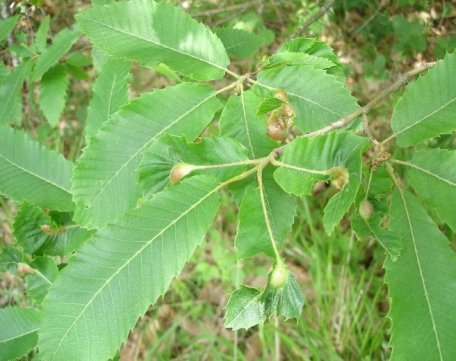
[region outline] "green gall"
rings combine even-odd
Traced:
[[[270,278],[269,282],[271,287],[277,289],[279,289],[285,286],[288,281],[289,273],[284,263],[280,262],[275,265],[274,266],[271,273],[270,274]]]
[[[374,211],[372,204],[366,199],[364,199],[360,202],[359,209],[359,213],[362,218],[366,220],[368,220],[372,215]]]

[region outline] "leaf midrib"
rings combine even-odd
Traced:
[[[249,147],[252,153],[252,155],[255,159],[256,157],[256,156],[252,143],[250,133],[250,129],[248,125],[247,115],[246,112],[244,95],[244,91],[242,90],[240,98],[241,98],[241,103],[243,114],[243,119],[245,124],[247,139],[248,139]]]
[[[423,122],[430,117],[434,115],[452,103],[456,101],[456,97],[454,97],[454,98],[445,103],[441,106],[435,110],[408,126],[394,133],[396,137],[408,130]]]
[[[39,331],[39,327],[38,327],[34,329],[20,334],[14,336],[6,339],[0,340],[0,344],[9,342],[16,339],[23,337],[28,335]]]
[[[413,163],[402,161],[400,163],[415,169],[424,173],[430,176],[435,178],[440,181],[448,184],[451,186],[456,188],[456,183],[455,183],[448,179],[446,179],[437,174],[433,173],[432,172]]]
[[[225,72],[226,68],[217,64],[211,62],[205,59],[199,58],[191,54],[183,52],[177,49],[167,46],[163,44],[144,37],[112,26],[90,18],[86,18],[83,20],[99,25],[103,26],[107,28],[129,36],[135,37],[137,38],[153,44],[160,47],[173,51],[182,55],[187,56],[203,63],[205,63]]]
[[[249,301],[242,309],[242,311],[237,314],[227,325],[227,327],[231,327],[228,325],[231,325],[241,317],[241,313],[242,315],[250,305],[258,301],[258,295],[257,295]]]
[[[44,182],[47,183],[51,184],[56,187],[67,193],[67,194],[71,196],[71,192],[67,189],[47,179],[24,168],[18,164],[14,162],[13,162],[7,158],[2,154],[0,154],[0,157],[15,167],[24,172],[29,174],[34,177],[39,179]]]
[[[113,279],[116,276],[127,266],[159,237],[161,237],[167,230],[173,226],[187,215],[204,201],[218,191],[221,187],[221,185],[217,185],[203,197],[190,207],[178,217],[172,221],[165,227],[148,241],[134,253],[131,257],[127,259],[121,267],[117,270],[107,279],[87,302],[84,307],[81,311],[75,318],[62,337],[54,352],[52,356],[51,361],[53,361],[63,341],[67,336],[69,332],[80,318],[89,306],[101,292]]]

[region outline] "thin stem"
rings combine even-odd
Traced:
[[[280,361],[281,357],[281,348],[279,330],[279,319],[276,313],[274,316],[274,322],[275,328],[274,332],[275,350],[275,359],[276,361]]]
[[[232,71],[227,68],[222,69],[228,74],[239,80],[240,78],[241,80],[242,76]]]
[[[369,121],[367,113],[363,113],[363,122],[364,130],[367,136],[372,140],[374,140],[375,139],[372,134],[369,128]]]
[[[324,15],[332,6],[334,2],[334,0],[327,0],[324,4],[319,10],[318,12],[317,12],[306,20],[303,24],[298,27],[295,31],[287,40],[288,41],[301,35],[314,23]]]
[[[429,69],[434,65],[437,63],[433,62],[432,63],[428,63],[420,67],[406,73],[394,84],[389,88],[395,87],[392,89],[391,93],[395,91],[405,84],[413,77]],[[384,140],[383,139],[382,144],[385,144],[393,139],[398,135],[402,133],[405,130],[401,130],[396,133],[394,133]]]
[[[365,199],[369,198],[368,197],[368,195],[370,188],[372,180],[373,174],[372,168],[370,168],[370,170],[368,182],[366,190]]]
[[[233,82],[227,86],[216,91],[216,95],[217,95],[226,91],[234,88],[238,85],[238,81],[235,81]]]
[[[242,161],[235,162],[229,163],[214,164],[206,165],[199,165],[187,164],[192,167],[190,168],[193,170],[198,170],[213,169],[229,167],[241,166],[246,165],[256,165],[260,163],[266,159],[269,159],[269,157],[263,157],[265,158],[254,159],[250,159]]]
[[[430,62],[432,63],[427,63],[422,66],[405,73],[394,83],[382,91],[368,103],[354,112],[340,118],[327,126],[312,132],[302,135],[302,137],[310,138],[328,133],[336,129],[342,128],[362,115],[369,113],[372,109],[405,84],[412,78],[417,75],[430,69],[436,62]],[[251,83],[270,90],[275,90],[276,88],[268,86],[248,77],[247,81]],[[395,137],[395,133],[393,135],[383,141],[383,144]]]
[[[256,166],[220,184],[215,190],[216,191],[220,190],[225,187],[231,184],[242,180],[255,173],[260,169],[263,169],[266,165],[270,163],[271,159],[276,155],[273,151],[269,156],[263,158],[259,158],[257,164],[256,162]]]
[[[249,7],[253,6],[262,2],[262,0],[255,0],[253,1],[248,2],[241,4],[233,5],[224,7],[220,7],[203,11],[197,13],[191,14],[193,18],[194,17],[198,17],[209,16],[221,13],[223,12],[234,11],[239,9],[244,10],[248,8]]]
[[[398,81],[388,87],[381,92],[368,103],[364,106],[360,108],[356,111],[348,115],[341,118],[337,121],[319,130],[309,133],[305,134],[304,137],[312,137],[328,133],[330,131],[344,127],[352,121],[359,117],[360,115],[365,114],[369,112],[376,106],[393,93],[408,82],[411,78],[427,70],[432,67],[436,63],[428,63],[423,66],[408,72],[404,74],[400,77]]]
[[[267,205],[264,193],[263,174],[263,170],[266,164],[259,164],[257,171],[257,177],[259,186],[260,198],[266,226],[273,250],[274,254],[275,264],[283,263],[282,262],[276,243],[271,224],[269,217],[269,212],[267,208]]]
[[[291,169],[298,171],[312,174],[323,175],[329,175],[331,171],[327,170],[317,170],[309,169],[292,165],[273,159],[272,158],[271,163],[274,166],[281,167]]]
[[[390,177],[395,185],[399,190],[402,194],[402,188],[400,183],[397,177],[396,177],[394,169],[389,162],[385,162],[386,168],[387,171],[390,176]]]

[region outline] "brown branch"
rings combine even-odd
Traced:
[[[211,9],[192,14],[191,13],[192,17],[199,17],[215,15],[223,12],[230,11],[234,11],[239,9],[244,10],[248,8],[257,4],[262,3],[262,0],[254,0],[252,1],[241,4],[234,5],[218,8]]]
[[[341,118],[327,126],[318,130],[302,135],[304,137],[312,137],[325,134],[333,130],[338,129],[344,127],[352,121],[364,114],[366,114],[390,95],[396,91],[401,87],[407,83],[410,79],[419,74],[431,68],[436,62],[431,62],[433,63],[428,63],[422,66],[405,73],[394,83],[385,89],[381,92],[368,103],[354,112]]]
[[[301,35],[315,22],[323,16],[332,6],[334,2],[334,0],[327,0],[320,9],[317,13],[310,17],[292,33],[288,39],[286,40],[288,41]]]

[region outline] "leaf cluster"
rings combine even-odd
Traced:
[[[391,120],[392,135],[383,140],[373,139],[359,118],[380,101],[361,107],[345,85],[344,67],[328,44],[315,39],[297,38],[285,43],[260,66],[257,74],[237,74],[228,67],[232,58],[249,58],[267,41],[252,29],[217,28],[213,31],[171,4],[149,0],[131,0],[95,5],[77,14],[77,30],[62,29],[47,47],[48,19],[42,24],[32,44],[23,46],[20,64],[8,74],[0,89],[0,193],[21,204],[14,225],[15,242],[11,252],[4,250],[1,256],[0,270],[26,275],[34,308],[8,308],[0,312],[0,346],[5,360],[20,357],[38,345],[41,360],[106,360],[113,357],[136,322],[165,292],[203,241],[220,208],[220,192],[227,189],[238,208],[238,225],[234,243],[239,260],[266,255],[271,263],[266,283],[257,289],[244,284],[232,293],[226,307],[225,326],[235,330],[265,323],[271,316],[298,319],[305,304],[303,293],[284,256],[288,231],[293,226],[299,197],[313,195],[316,186],[325,184],[327,199],[321,224],[330,235],[342,220],[349,220],[358,239],[374,238],[385,251],[385,279],[391,299],[392,359],[455,360],[456,315],[451,308],[455,297],[456,259],[442,228],[455,233],[456,150],[426,147],[430,139],[456,131],[456,53],[448,54],[423,75],[409,84],[395,107]],[[56,125],[64,109],[69,69],[88,65],[77,52],[62,58],[83,33],[102,54],[88,110],[85,131],[86,146],[75,164],[10,125],[23,83],[40,83],[40,106],[51,124]],[[172,78],[177,84],[141,94],[138,98],[129,100],[130,65],[134,62]],[[207,128],[216,123],[219,135],[207,136]],[[220,89],[214,88],[224,77],[235,79]],[[11,30],[16,17],[5,25]]]

